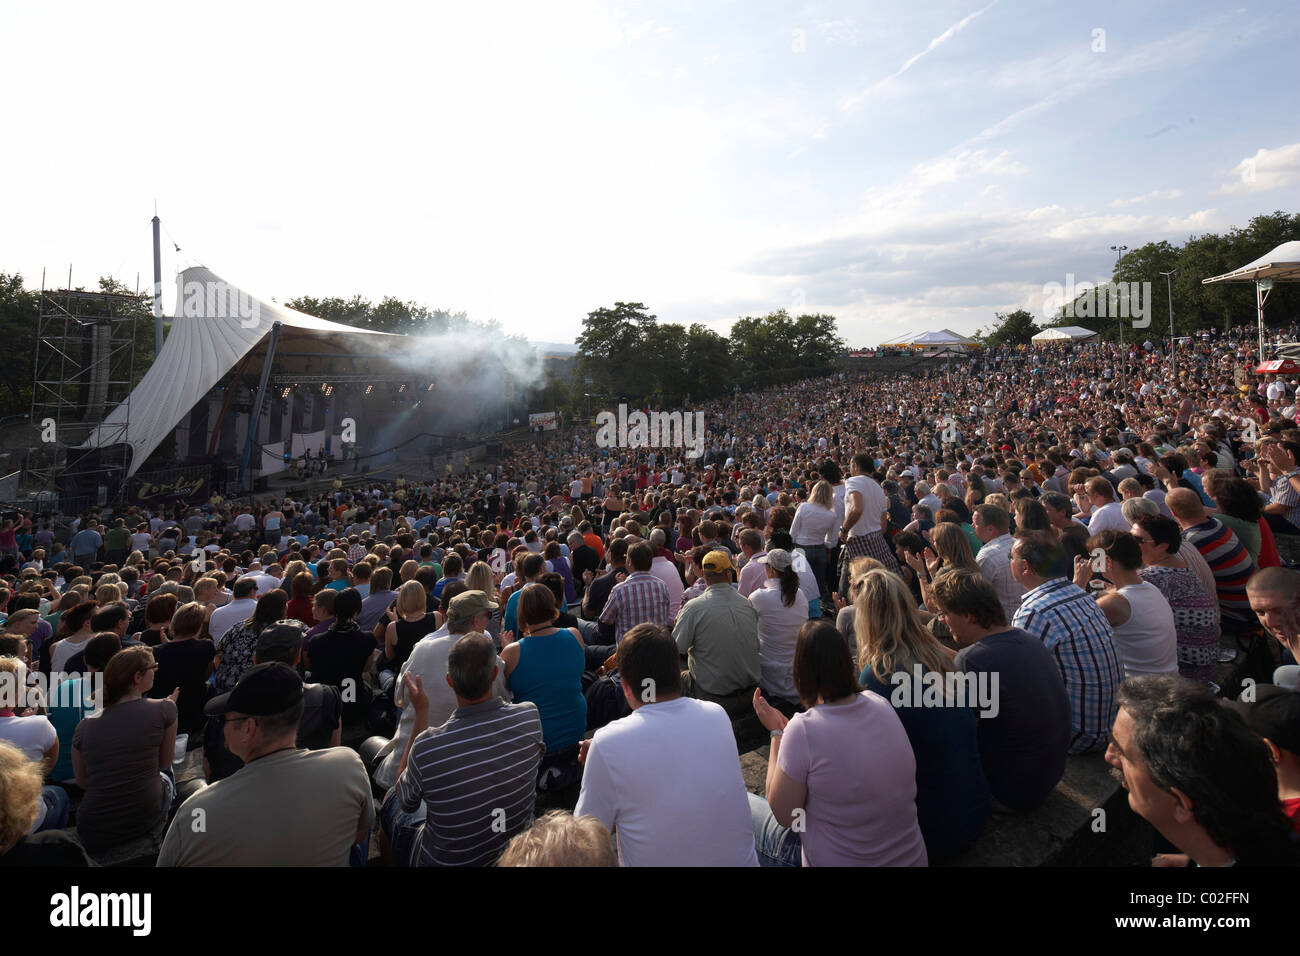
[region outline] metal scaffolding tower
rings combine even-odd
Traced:
[[[67,289],[48,291],[41,280],[30,424],[35,436],[23,477],[23,488],[30,493],[60,492],[71,497],[97,497],[93,490],[97,485],[115,498],[124,486],[121,478],[128,460],[129,398],[133,383],[137,327],[141,320],[140,296],[71,289],[71,272]],[[111,427],[105,437],[111,447],[88,449],[77,448],[118,404],[128,403],[123,423]]]

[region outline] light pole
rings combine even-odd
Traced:
[[[1166,277],[1167,283],[1168,302],[1170,326],[1170,345],[1171,371],[1176,385],[1177,370],[1176,363],[1176,341],[1172,308],[1172,296],[1171,285],[1172,277],[1178,274],[1178,269],[1165,272],[1160,272],[1162,276]]]
[[[1127,393],[1126,380],[1126,357],[1124,352],[1123,329],[1123,319],[1117,316],[1117,320],[1119,328],[1120,361],[1121,383]],[[1111,245],[1111,250],[1117,252],[1117,259],[1115,268],[1116,276],[1118,276],[1123,254],[1129,248],[1125,245]],[[1109,293],[1107,297],[1109,303]]]

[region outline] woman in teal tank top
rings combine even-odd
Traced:
[[[558,616],[554,595],[547,586],[531,583],[523,589],[519,600],[518,617],[526,636],[515,642],[512,632],[504,631],[502,657],[506,667],[506,680],[516,702],[529,701],[538,707],[547,754],[558,753],[577,746],[585,735],[587,710],[580,680],[586,665],[585,645],[576,629],[554,627],[553,622]]]

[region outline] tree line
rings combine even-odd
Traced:
[[[1127,320],[1097,316],[1094,310],[1085,309],[1079,296],[1045,322],[1025,309],[996,314],[993,325],[975,335],[986,346],[1024,344],[1045,327],[1077,326],[1101,333],[1104,339],[1118,339],[1120,321],[1126,321],[1125,340],[1168,337],[1171,297],[1175,335],[1186,335],[1205,328],[1255,324],[1257,318],[1254,283],[1226,283],[1203,285],[1201,280],[1233,271],[1257,259],[1284,242],[1300,238],[1300,215],[1278,211],[1253,217],[1245,227],[1233,227],[1223,234],[1211,233],[1189,237],[1181,246],[1167,241],[1150,242],[1123,253],[1112,270],[1111,283],[1151,283],[1151,326],[1135,330]],[[1300,283],[1278,283],[1271,291],[1264,314],[1266,324],[1290,324],[1300,312]],[[1167,281],[1163,274],[1176,271]]]
[[[833,316],[822,314],[789,315],[785,310],[737,319],[726,336],[703,324],[660,323],[642,302],[616,302],[614,306],[595,309],[584,318],[573,371],[563,386],[552,382],[557,398],[579,412],[618,400],[669,407],[731,393],[736,387],[746,389],[830,373],[844,347]]]

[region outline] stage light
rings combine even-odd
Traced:
[[[434,388],[435,383],[431,382],[428,386],[426,390],[427,391],[432,391]]]
[[[399,384],[398,393],[400,394],[404,392],[406,387],[405,383],[404,383],[400,385]]]
[[[366,385],[365,393],[366,397],[370,395],[373,389],[373,384]]]

